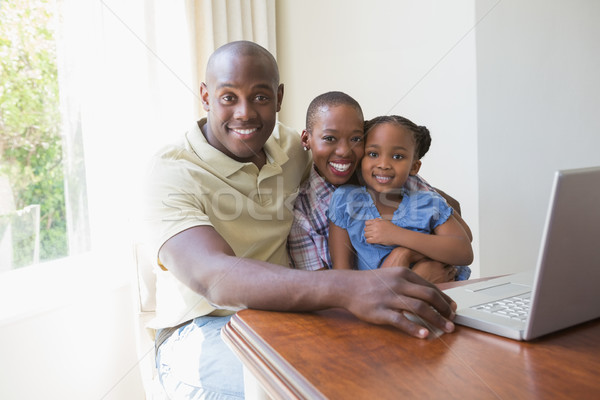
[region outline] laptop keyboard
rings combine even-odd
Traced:
[[[481,311],[488,312],[492,314],[501,316],[522,321],[526,320],[529,314],[530,306],[530,298],[531,292],[503,299],[484,304],[473,306],[472,308]]]

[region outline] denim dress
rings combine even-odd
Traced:
[[[366,220],[381,218],[379,213],[370,195],[364,186],[345,185],[336,189],[331,200],[328,214],[328,218],[336,225],[346,230],[358,257],[357,266],[359,270],[377,269],[396,246],[391,246],[367,243],[364,233]],[[400,227],[422,233],[431,234],[436,227],[446,222],[454,211],[438,193],[431,191],[410,191],[402,189],[403,198],[401,203],[394,213],[391,222]],[[471,270],[467,267],[458,267],[457,276],[458,280],[468,279]]]

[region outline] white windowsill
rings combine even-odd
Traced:
[[[131,259],[122,259],[118,262],[108,260],[106,256],[102,256],[92,253],[87,253],[6,272],[0,275],[0,329],[5,326],[48,311],[73,304],[102,292],[114,290],[130,283],[132,275]]]

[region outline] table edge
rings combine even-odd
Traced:
[[[222,337],[243,363],[253,374],[267,393],[273,398],[310,399],[327,399],[323,394],[282,357],[265,342],[247,325],[235,314],[222,329]],[[268,380],[264,374],[268,375]]]

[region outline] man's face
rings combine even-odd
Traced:
[[[223,55],[216,60],[211,70],[207,75],[207,82],[201,85],[201,94],[204,107],[208,114],[208,121],[205,134],[208,142],[223,153],[240,162],[254,162],[258,164],[264,159],[262,149],[273,130],[276,122],[276,114],[280,108],[283,95],[283,85],[277,86],[274,67],[268,58],[260,56],[241,56]]]

